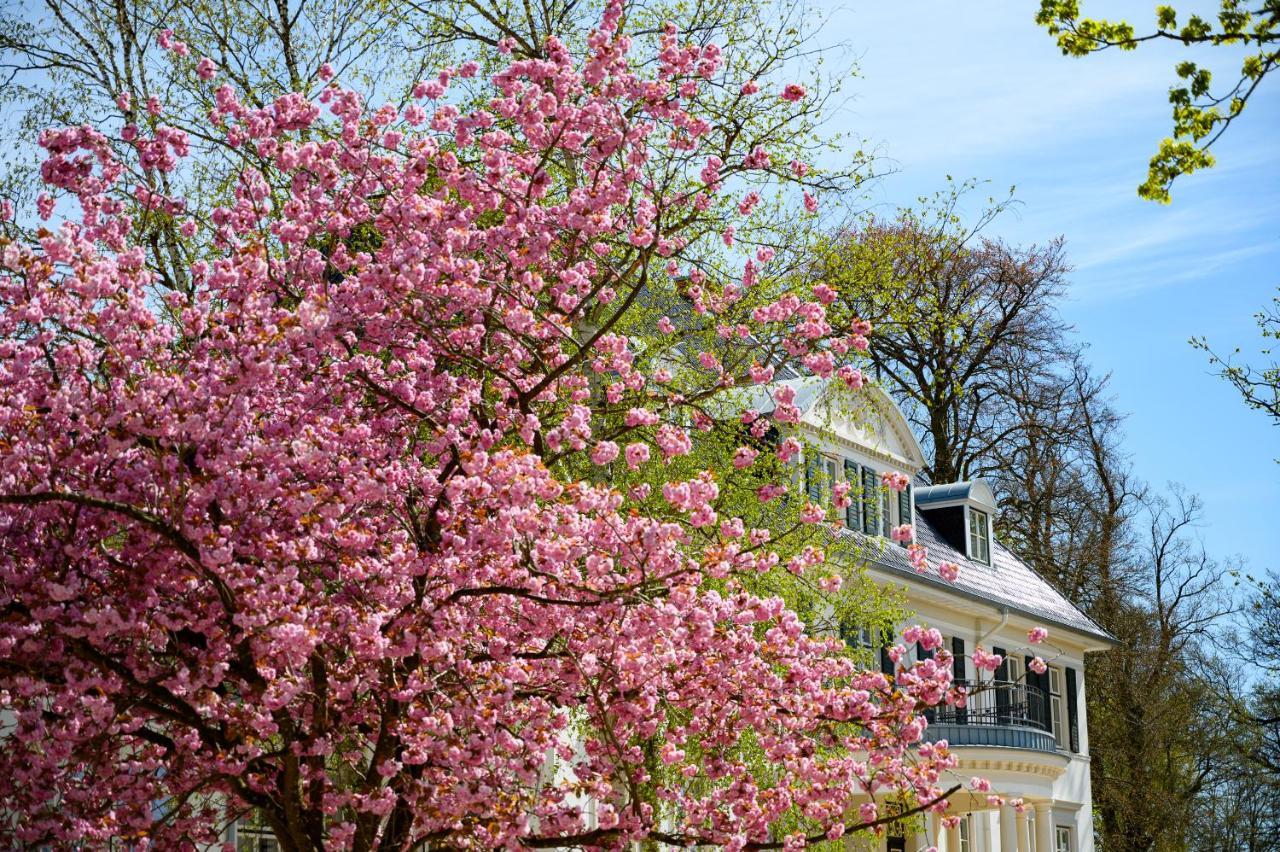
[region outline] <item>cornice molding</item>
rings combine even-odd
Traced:
[[[1000,771],[1041,776],[1050,780],[1056,780],[1066,773],[1066,766],[1055,766],[1045,762],[1032,760],[1012,758],[1000,759],[967,759],[961,755],[958,766],[967,770],[986,771]]]

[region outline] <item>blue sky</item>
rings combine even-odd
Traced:
[[[991,181],[981,198],[1015,187],[1022,206],[993,225],[989,233],[1023,244],[1064,236],[1074,271],[1064,313],[1090,347],[1090,359],[1098,372],[1110,372],[1118,409],[1128,414],[1126,445],[1138,475],[1157,487],[1176,481],[1201,496],[1205,505],[1204,539],[1215,556],[1243,555],[1252,573],[1279,566],[1280,531],[1280,429],[1246,407],[1226,383],[1211,374],[1203,354],[1187,345],[1191,335],[1205,335],[1220,348],[1256,351],[1260,341],[1252,315],[1274,295],[1280,274],[1280,79],[1267,80],[1215,150],[1220,166],[1176,182],[1171,207],[1143,201],[1134,193],[1156,144],[1169,130],[1167,89],[1174,80],[1173,63],[1189,52],[1166,47],[1072,59],[1061,56],[1052,39],[1034,24],[1035,0],[972,4],[919,0],[911,3],[855,2],[834,13],[822,38],[845,45],[861,76],[845,87],[850,97],[833,118],[833,127],[868,139],[896,169],[872,190],[872,202],[889,209],[945,187],[946,175]],[[1085,0],[1084,13],[1150,23],[1154,3]],[[1234,62],[1216,62],[1225,83]]]

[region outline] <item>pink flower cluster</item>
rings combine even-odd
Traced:
[[[669,197],[648,181],[654,151],[698,152],[714,127],[697,94],[724,69],[717,47],[684,45],[666,29],[658,65],[632,61],[622,1],[612,0],[581,50],[550,38],[536,57],[511,58],[465,112],[446,98],[451,78],[476,74],[474,62],[423,81],[412,105],[367,108],[360,94],[331,82],[313,100],[294,92],[263,104],[224,84],[209,94],[217,153],[246,164],[217,203],[195,211],[158,181],[193,152],[184,133],[162,125],[129,131],[130,167],[92,127],[47,131],[40,215],[79,205],[79,216],[0,250],[0,585],[10,605],[0,625],[0,707],[8,738],[0,756],[0,808],[23,819],[0,821],[0,846],[96,847],[141,839],[158,849],[210,844],[227,817],[258,806],[275,826],[309,826],[311,846],[411,848],[626,847],[647,841],[740,850],[803,818],[821,826],[792,848],[864,827],[850,810],[849,790],[943,804],[942,776],[957,765],[945,743],[923,743],[925,707],[960,700],[946,649],[894,675],[859,670],[835,640],[814,636],[782,600],[752,592],[758,574],[822,566],[827,554],[814,546],[786,561],[768,533],[724,514],[721,479],[703,470],[652,488],[645,478],[686,463],[702,430],[748,427],[756,438],[796,413],[794,396],[779,392],[777,419],[723,409],[728,389],[772,378],[712,356],[679,380],[660,378],[643,353],[638,271],[694,266],[689,234],[713,221],[706,198],[773,159],[762,145],[707,158],[697,195]],[[832,327],[827,296],[741,299],[758,254],[735,282],[686,282],[692,309],[736,339],[778,340],[778,360],[831,373],[870,329]],[[177,289],[154,270],[170,267],[132,217],[137,205],[161,210],[201,244]],[[742,446],[718,476],[748,479],[758,451]],[[787,492],[785,484],[746,485],[767,502]],[[181,59],[189,49],[165,30],[158,43]],[[745,742],[771,767],[764,786]],[[664,809],[627,799],[643,786]],[[196,79],[214,81],[216,64],[197,62]],[[936,649],[942,637],[927,629],[914,640]],[[791,461],[801,446],[788,438],[777,455]],[[653,775],[654,754],[671,770]]]
[[[883,486],[892,491],[897,492],[905,491],[910,486],[910,478],[907,474],[896,471],[887,471],[881,474],[881,481]]]
[[[998,654],[989,653],[979,646],[974,649],[972,656],[974,667],[980,671],[994,672],[1000,666],[1003,661],[1003,657]]]

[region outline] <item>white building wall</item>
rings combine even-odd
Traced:
[[[1077,713],[1080,753],[1072,753],[1068,747],[1049,752],[1028,749],[957,745],[952,749],[962,762],[950,782],[968,785],[969,778],[975,775],[989,778],[995,791],[1007,799],[1022,798],[1026,802],[1025,829],[1019,832],[1018,818],[1009,808],[1005,820],[1012,818],[1014,845],[1002,845],[1001,814],[983,801],[984,797],[957,796],[959,809],[973,808],[968,852],[1056,852],[1057,827],[1070,829],[1070,852],[1094,852],[1084,669],[1085,650],[1097,650],[1097,640],[1051,625],[1049,639],[1031,651],[1055,666],[1076,669]],[[939,629],[945,636],[963,639],[967,655],[979,644],[987,651],[999,646],[1020,657],[1027,652],[1027,631],[1038,624],[1030,617],[1011,612],[1005,619],[993,605],[958,597],[947,600],[943,591],[903,581],[902,576],[872,569],[877,580],[906,586],[908,608],[916,613],[911,622]],[[948,846],[948,831],[927,831],[924,837],[913,838],[921,849],[936,845],[941,852],[961,852]],[[1040,815],[1048,815],[1052,823],[1047,850],[1040,848],[1034,822]],[[969,662],[966,673],[971,682],[974,678],[974,670]],[[1062,724],[1067,724],[1064,694]],[[1018,842],[1019,837],[1027,843],[1025,851]],[[912,838],[908,838],[907,849],[913,849]]]

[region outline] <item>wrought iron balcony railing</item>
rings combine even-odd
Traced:
[[[942,707],[933,712],[937,723],[1011,727],[1027,727],[1049,730],[1047,707],[1043,693],[1035,687],[1019,682],[993,681],[977,685],[968,684],[973,691],[964,708]]]
[[[1019,682],[991,681],[969,685],[972,691],[964,708],[940,707],[925,713],[930,723],[925,738],[932,741],[945,739],[953,746],[989,746],[1017,748],[1054,752],[1056,747],[1045,697],[1039,689]]]

